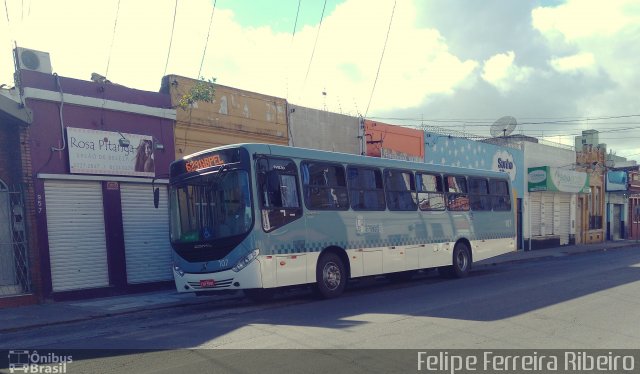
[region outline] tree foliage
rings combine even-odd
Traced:
[[[212,103],[214,99],[215,89],[214,83],[215,85],[216,78],[211,78],[206,80],[202,76],[199,81],[186,93],[182,96],[178,102],[177,106],[185,110],[189,107],[198,102],[207,102]]]

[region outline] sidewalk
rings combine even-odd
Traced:
[[[132,313],[148,310],[153,310],[206,303],[212,300],[227,300],[231,302],[242,299],[242,293],[224,295],[199,297],[192,294],[181,294],[173,290],[165,290],[145,293],[86,300],[58,302],[20,307],[0,309],[0,333],[17,331],[24,329],[57,324],[61,324]],[[628,240],[585,245],[566,246],[537,250],[512,252],[473,264],[476,268],[511,262],[522,262],[545,258],[560,257],[589,252],[602,251],[639,245],[635,240]]]

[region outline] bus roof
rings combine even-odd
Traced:
[[[251,155],[256,154],[261,154],[284,157],[332,162],[376,167],[421,170],[430,171],[441,173],[462,174],[472,176],[482,176],[489,177],[506,178],[508,174],[503,172],[488,170],[467,168],[436,164],[429,164],[421,162],[408,161],[343,153],[280,145],[259,143],[237,143],[209,149],[185,156],[182,160],[186,160],[216,150],[228,149],[242,147],[246,149]]]

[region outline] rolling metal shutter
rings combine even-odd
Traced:
[[[553,235],[554,231],[554,193],[544,192],[542,195],[542,212],[543,210],[542,218],[543,226],[542,233],[543,236],[549,235]]]
[[[121,199],[123,220],[127,276],[128,284],[172,280],[171,268],[171,249],[169,237],[169,219],[166,186],[160,186],[160,200],[158,209],[154,208],[152,186],[149,184],[129,184],[121,183]]]
[[[542,235],[541,226],[542,218],[541,208],[542,210],[541,199],[541,192],[530,192],[531,226],[531,236],[533,237]]]
[[[557,208],[557,216],[558,218],[557,223],[555,226],[555,232],[560,238],[560,245],[565,245],[569,243],[570,225],[570,211],[571,203],[570,205],[571,198],[571,194],[556,194]]]
[[[82,289],[105,287],[109,285],[103,206],[102,185],[98,182],[45,180],[45,187],[46,211],[47,219],[52,285],[54,292]]]

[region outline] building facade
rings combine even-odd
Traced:
[[[424,159],[424,131],[379,122],[365,119],[364,122],[363,148],[367,156],[378,157],[382,157],[422,162]]]
[[[35,218],[33,194],[33,184],[30,179],[29,126],[33,115],[22,105],[18,90],[14,89],[0,89],[0,308],[5,307],[32,304],[38,302],[41,294],[37,248],[38,248],[35,232]]]
[[[32,114],[27,156],[31,159],[29,174],[33,189],[35,230],[37,235],[40,285],[44,297],[56,299],[111,294],[171,281],[167,189],[161,189],[159,210],[153,207],[152,182],[159,186],[168,184],[169,164],[175,157],[173,130],[175,115],[168,95],[137,90],[104,82],[90,82],[22,69],[19,77],[21,96],[26,107]]]
[[[285,99],[242,90],[235,88],[214,84],[215,90],[213,102],[197,102],[189,107],[176,110],[175,141],[175,158],[177,159],[196,152],[219,146],[237,143],[264,143],[285,145],[289,144],[289,140],[287,120],[287,104]],[[200,81],[176,75],[168,75],[163,78],[161,92],[170,96],[172,106],[177,107],[180,99],[192,89]]]
[[[289,145],[298,147],[353,154],[360,154],[361,151],[359,145],[361,136],[360,125],[360,119],[356,117],[340,114],[289,104],[288,109]]]

